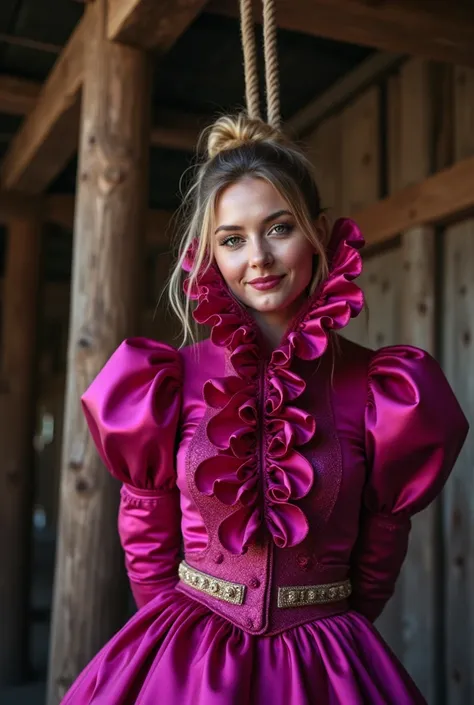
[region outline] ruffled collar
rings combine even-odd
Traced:
[[[327,348],[329,330],[341,330],[348,324],[351,318],[357,316],[363,308],[364,300],[362,292],[353,280],[359,276],[362,270],[362,260],[359,251],[364,246],[364,239],[357,225],[349,219],[340,219],[335,222],[328,248],[329,272],[327,277],[307,300],[290,323],[281,343],[271,356],[274,361],[293,352],[300,358],[309,360],[319,358]],[[211,264],[198,280],[198,286],[190,295],[199,302],[193,314],[197,323],[211,326],[211,340],[215,345],[226,347],[233,353],[245,342],[258,341],[259,331],[256,323],[245,307],[232,296],[217,267]],[[185,267],[188,271],[192,264],[193,253],[189,252]]]
[[[308,530],[308,520],[295,502],[308,494],[313,484],[313,469],[308,460],[295,449],[310,442],[316,430],[312,416],[293,405],[306,387],[304,380],[292,369],[294,359],[315,360],[325,353],[331,331],[341,330],[362,310],[364,302],[362,291],[354,282],[362,270],[361,248],[364,240],[356,224],[347,218],[335,222],[328,250],[329,274],[316,291],[304,304],[289,326],[279,346],[273,351],[262,375],[262,359],[259,328],[246,309],[232,296],[216,266],[211,264],[199,277],[195,290],[187,293],[199,302],[193,314],[197,322],[211,327],[211,339],[214,344],[228,349],[235,375],[207,381],[202,392],[207,403],[218,410],[208,423],[207,434],[218,454],[202,462],[196,470],[195,481],[199,491],[235,508],[221,523],[218,537],[224,547],[234,554],[241,554],[266,526],[276,545],[282,548],[296,545],[304,539]],[[186,269],[192,265],[193,252],[189,252]]]

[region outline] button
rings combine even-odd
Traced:
[[[224,560],[224,555],[221,553],[220,553],[216,555],[214,559],[216,564],[221,564]]]
[[[249,629],[253,629],[254,625],[254,623],[252,619],[250,618],[246,618],[245,623],[247,628]]]
[[[249,581],[249,587],[253,589],[257,589],[260,585],[260,581],[256,577],[252,577]]]

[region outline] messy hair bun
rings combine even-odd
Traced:
[[[267,142],[281,144],[285,144],[287,140],[281,132],[263,121],[258,119],[249,118],[244,112],[235,116],[224,116],[220,118],[212,125],[208,129],[205,136],[207,139],[207,152],[209,159],[213,159],[215,156],[224,151],[235,149],[253,142]]]

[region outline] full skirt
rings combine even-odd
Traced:
[[[273,636],[250,635],[184,594],[170,588],[164,590],[131,618],[86,667],[63,699],[62,705],[265,705],[422,705],[426,702],[407,673],[371,623],[354,611],[314,621]]]

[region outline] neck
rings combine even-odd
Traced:
[[[255,321],[261,333],[263,340],[271,351],[279,346],[291,322],[300,309],[304,302],[304,297],[301,297],[296,300],[288,307],[281,311],[261,312],[254,309],[248,309]]]

